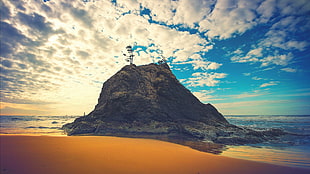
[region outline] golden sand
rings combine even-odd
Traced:
[[[110,137],[100,136],[73,136],[69,137],[59,136],[31,136],[9,135],[11,136],[0,135],[1,147],[1,169],[0,173],[7,174],[98,174],[196,174],[204,174],[208,173],[213,174],[235,174],[269,174],[309,173],[309,170],[305,170],[297,168],[292,168],[273,165],[225,157],[197,151],[185,146],[175,144],[161,141],[147,139],[127,138]]]

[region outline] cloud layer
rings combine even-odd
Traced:
[[[90,111],[96,102],[102,83],[126,64],[123,56],[124,48],[128,45],[133,45],[136,56],[134,63],[138,65],[156,62],[163,57],[167,58],[169,63],[173,70],[179,73],[189,70],[186,74],[183,83],[203,96],[204,87],[217,87],[224,84],[230,84],[234,81],[227,79],[231,73],[230,69],[225,69],[228,63],[238,63],[257,64],[259,68],[277,68],[284,73],[297,73],[298,69],[291,66],[295,61],[295,53],[304,51],[309,48],[309,41],[304,33],[310,29],[310,8],[308,0],[284,0],[280,2],[275,0],[257,0],[253,1],[243,0],[193,0],[180,0],[176,1],[164,0],[155,1],[143,0],[126,0],[108,1],[102,0],[86,1],[82,0],[72,1],[57,1],[53,0],[45,1],[15,1],[1,0],[1,46],[0,50],[1,62],[1,96],[2,108],[30,109],[35,114],[79,114]],[[217,47],[218,42],[231,40],[242,36],[257,27],[262,27],[261,36],[257,41],[233,47],[224,53],[230,58],[221,57],[212,52],[226,49]],[[257,88],[276,86],[281,83],[271,78],[269,82],[257,84]]]

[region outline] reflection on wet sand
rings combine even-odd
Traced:
[[[280,165],[296,167],[296,166],[310,169],[310,156],[309,156],[301,151],[296,150],[288,150],[286,149],[290,147],[285,147],[276,149],[272,148],[255,146],[227,146],[227,149],[220,154],[224,156],[243,159],[263,162]]]

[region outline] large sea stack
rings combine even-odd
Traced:
[[[85,116],[78,118],[72,123],[67,124],[62,127],[69,135],[105,135],[135,137],[143,137],[167,140],[181,140],[203,142],[212,142],[226,144],[233,144],[256,143],[261,142],[283,133],[277,130],[267,131],[255,131],[231,125],[215,107],[210,104],[203,104],[187,89],[178,81],[171,71],[168,65],[164,63],[160,65],[154,64],[139,66],[132,64],[124,67],[104,83],[97,104],[92,112]]]

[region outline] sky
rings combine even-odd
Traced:
[[[70,1],[50,0],[0,0],[1,8],[0,52],[1,60],[1,96],[0,115],[82,115],[93,110],[97,102],[103,83],[128,63],[123,55],[126,51],[125,47],[129,45],[133,46],[135,65],[143,65],[156,62],[164,57],[179,81],[204,103],[212,103],[223,115],[310,115],[310,0],[155,0],[74,0]]]

